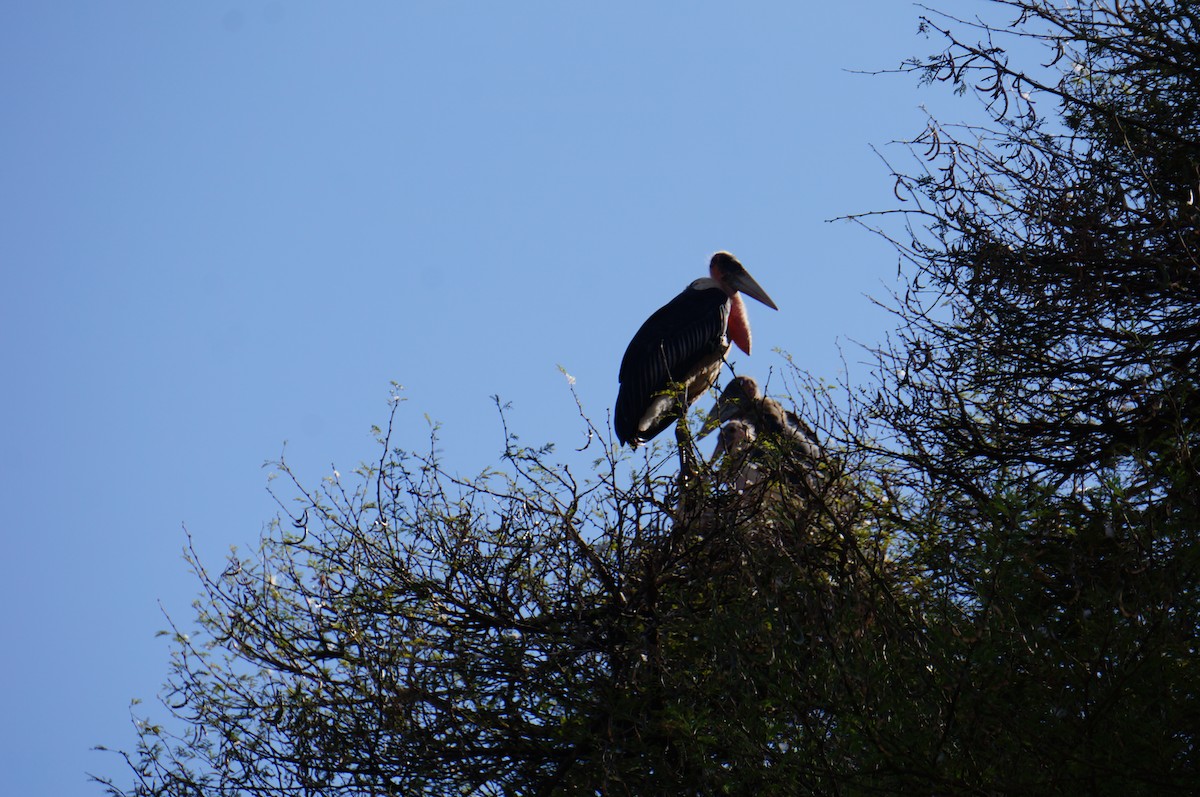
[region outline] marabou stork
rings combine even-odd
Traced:
[[[764,472],[758,460],[754,446],[756,434],[753,426],[743,420],[732,420],[721,427],[718,433],[718,442],[710,460],[716,468],[720,481],[740,493],[764,479]]]
[[[744,293],[777,311],[777,306],[734,256],[724,251],[713,254],[710,263],[710,277],[695,280],[681,293],[651,316],[636,333],[624,354],[619,373],[620,386],[614,413],[614,425],[618,440],[634,448],[652,439],[675,420],[685,418],[687,407],[715,383],[731,340],[745,353],[750,354],[751,340],[748,317],[739,292]]]
[[[738,376],[729,383],[710,412],[699,437],[703,437],[720,425],[722,432],[712,458],[714,462],[723,452],[727,461],[730,447],[725,431],[731,426],[749,426],[749,435],[735,428],[732,439],[745,440],[741,456],[747,470],[750,463],[782,474],[786,482],[797,486],[803,484],[812,493],[818,492],[825,479],[820,466],[826,459],[813,431],[798,415],[785,409],[778,401],[762,395],[756,381],[748,376]]]
[[[778,444],[792,446],[796,452],[814,461],[820,457],[820,449],[815,435],[809,426],[795,413],[784,409],[778,401],[762,395],[756,380],[748,376],[737,376],[726,386],[709,414],[699,437],[702,438],[722,424],[734,421],[745,422],[753,428],[756,435],[774,440]]]

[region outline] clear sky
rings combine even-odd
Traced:
[[[872,235],[834,216],[895,205],[887,172],[871,148],[920,131],[931,93],[907,77],[855,75],[937,47],[916,34],[918,9],[901,0],[816,3],[620,2],[68,2],[0,4],[0,365],[3,369],[0,493],[4,544],[0,794],[89,795],[85,771],[117,772],[120,763],[91,745],[130,746],[129,700],[154,701],[167,665],[163,610],[187,626],[197,585],[181,559],[184,523],[211,564],[233,545],[251,545],[275,511],[262,464],[283,450],[308,482],[378,456],[368,429],[386,420],[390,381],[406,386],[398,443],[418,448],[427,434],[426,414],[442,423],[446,464],[467,473],[498,460],[503,440],[490,394],[513,402],[512,425],[525,441],[578,445],[584,437],[559,364],[575,376],[586,410],[601,423],[613,404],[619,358],[639,323],[704,271],[713,250],[732,250],[779,304],[779,313],[750,302],[756,352],[739,370],[762,377],[781,364],[779,346],[819,376],[840,376],[839,341],[850,361],[862,359],[851,340],[876,341],[890,322],[868,302],[895,278],[897,255]]]

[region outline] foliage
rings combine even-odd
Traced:
[[[423,454],[394,444],[397,409],[380,437],[380,459],[345,479],[335,473],[313,491],[291,478],[283,514],[254,557],[233,556],[219,574],[191,557],[202,586],[194,631],[175,630],[163,725],[138,717],[140,747],[124,755],[135,782],[104,781],[111,794],[1079,794],[1189,793],[1200,776],[1200,714],[1197,477],[1200,335],[1200,14],[1191,3],[991,0],[996,21],[928,15],[921,28],[943,48],[900,70],[981,100],[978,125],[930,125],[909,143],[909,168],[893,168],[900,208],[856,218],[892,239],[902,257],[902,287],[891,297],[899,328],[879,350],[876,384],[843,406],[797,371],[788,374],[826,445],[815,462],[779,441],[758,441],[754,461],[701,462],[692,443],[635,457],[606,448],[582,479],[547,448],[526,448],[508,431],[502,465],[467,480],[440,462],[435,429]]]
[[[206,794],[643,793],[647,790],[741,791],[804,778],[823,780],[809,754],[838,748],[827,707],[836,693],[866,685],[822,682],[850,652],[889,632],[872,628],[875,602],[892,588],[878,577],[884,551],[852,523],[851,496],[835,487],[847,477],[830,471],[821,492],[802,498],[792,488],[767,480],[742,495],[722,488],[717,471],[705,468],[682,488],[661,454],[631,479],[620,479],[611,450],[596,465],[602,476],[586,486],[576,482],[569,467],[550,464],[550,449],[526,449],[510,434],[505,468],[466,481],[447,474],[438,461],[435,434],[423,456],[391,445],[392,425],[381,436],[383,459],[357,473],[352,487],[337,473],[312,493],[293,480],[298,499],[253,559],[233,556],[219,575],[191,559],[204,587],[196,634],[175,633],[176,650],[164,702],[188,732],[173,736],[165,726],[141,724],[142,747],[127,759],[141,780],[132,793]],[[810,684],[800,700],[795,679]]]
[[[930,666],[943,673],[946,702],[929,708],[929,725],[940,729],[937,775],[947,790],[976,789],[998,793],[1151,793],[1192,788],[1197,772],[1197,544],[1197,359],[1200,355],[1200,282],[1197,258],[1200,181],[1200,22],[1194,4],[1150,0],[1106,4],[1005,1],[994,4],[1015,13],[1014,27],[931,17],[923,25],[948,43],[945,50],[907,65],[929,82],[944,82],[981,97],[988,121],[978,126],[944,126],[935,121],[911,144],[926,166],[913,174],[896,170],[897,194],[907,201],[908,237],[892,236],[909,265],[895,304],[903,325],[882,355],[877,408],[903,466],[896,481],[915,502],[894,519],[932,591]],[[1015,67],[1009,56],[1032,40],[1042,45],[1043,66]],[[973,42],[951,28],[978,33]]]

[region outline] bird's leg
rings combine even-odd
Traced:
[[[691,476],[698,475],[698,467],[696,461],[694,446],[685,411],[676,422],[676,437],[680,460],[680,467],[681,479],[685,473]]]
[[[682,511],[680,516],[685,516],[691,513],[700,505],[699,494],[701,487],[701,469],[696,457],[695,444],[688,425],[686,411],[680,415],[676,423],[676,436],[680,465],[678,480],[679,507]]]

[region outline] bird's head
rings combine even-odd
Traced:
[[[725,423],[745,417],[751,410],[751,403],[761,395],[756,380],[749,376],[737,376],[729,382],[708,414],[697,439],[701,439]]]
[[[744,459],[755,439],[756,435],[753,426],[743,421],[734,420],[721,427],[717,444],[709,462],[714,462],[724,455],[731,462]]]
[[[777,306],[765,291],[754,279],[737,259],[730,252],[721,251],[714,254],[710,262],[710,275],[722,288],[728,295],[732,296],[739,291],[774,309],[778,310]]]

